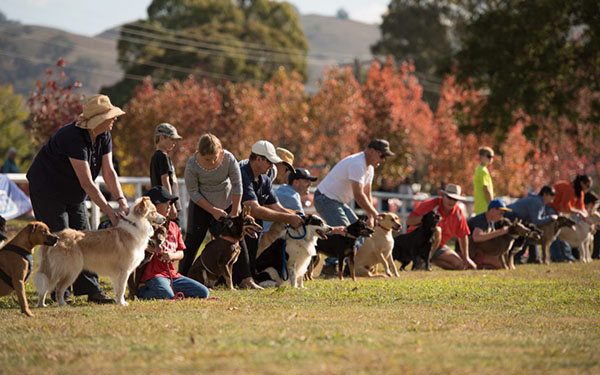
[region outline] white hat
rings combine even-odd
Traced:
[[[444,190],[442,192],[451,198],[459,201],[463,201],[467,198],[461,195],[461,187],[460,185],[452,184],[448,184]]]
[[[251,149],[252,153],[262,156],[269,160],[273,164],[282,162],[282,159],[277,155],[275,147],[268,141],[264,140],[260,140],[253,145]]]

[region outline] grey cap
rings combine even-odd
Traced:
[[[155,136],[157,136],[161,135],[169,137],[173,139],[182,139],[182,138],[178,133],[175,127],[172,125],[168,123],[162,123],[158,125],[157,126],[155,130]]]

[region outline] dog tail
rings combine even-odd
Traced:
[[[49,287],[49,280],[48,276],[43,272],[48,269],[47,260],[45,254],[47,250],[47,246],[41,246],[36,253],[36,262],[38,266],[33,275],[33,282],[36,289],[38,293],[42,293],[46,291]]]

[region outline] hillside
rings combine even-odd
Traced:
[[[9,83],[13,85],[16,92],[27,96],[30,91],[34,89],[36,79],[43,79],[45,69],[51,66],[61,56],[68,62],[66,72],[72,79],[76,79],[83,83],[82,93],[96,93],[103,85],[111,85],[119,80],[123,73],[117,63],[116,40],[115,29],[110,29],[94,37],[87,37],[66,32],[53,28],[12,23],[2,23],[0,27],[0,84]],[[309,72],[310,78],[307,88],[308,93],[316,91],[316,83],[324,68],[337,64],[351,63],[356,58],[363,60],[370,58],[369,46],[379,38],[379,29],[377,25],[370,25],[358,22],[317,15],[303,15],[300,19],[310,46],[309,56]]]

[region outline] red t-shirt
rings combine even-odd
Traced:
[[[140,282],[144,282],[160,275],[169,279],[171,274],[174,279],[177,278],[182,277],[182,275],[175,271],[173,262],[162,262],[157,255],[154,255],[146,267]],[[186,249],[185,247],[180,230],[175,222],[171,221],[169,225],[166,242],[161,247],[162,251],[173,252]]]
[[[455,236],[461,238],[470,234],[465,215],[457,203],[449,213],[444,212],[442,205],[442,197],[438,197],[436,198],[431,198],[422,202],[416,206],[409,216],[422,216],[433,210],[440,214],[441,219],[438,225],[441,227],[442,235],[440,246],[444,246],[451,238]],[[408,228],[407,232],[410,232],[417,228],[415,225]]]
[[[571,182],[562,180],[564,181],[559,181],[554,184],[553,187],[556,192],[555,196],[551,205],[558,213],[565,213],[570,212],[573,207],[584,211],[584,194],[582,190],[579,197],[575,197],[575,190]]]

